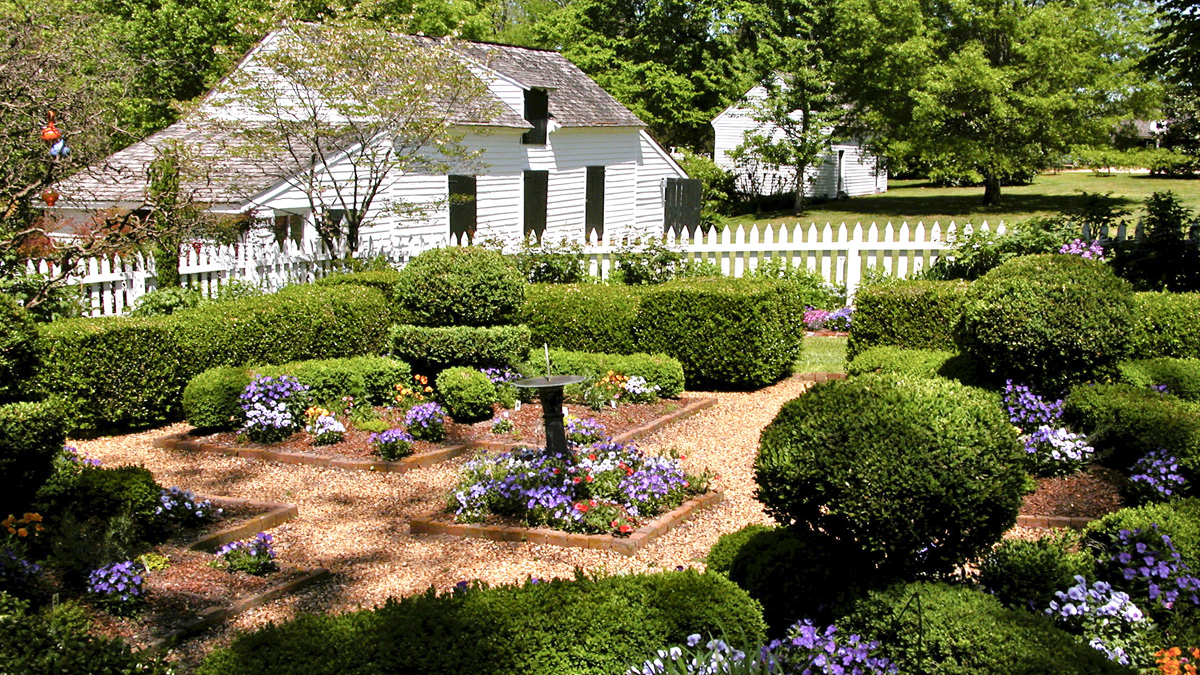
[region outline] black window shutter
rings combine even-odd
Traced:
[[[282,249],[284,241],[287,239],[289,232],[289,225],[291,219],[289,215],[284,214],[282,215],[275,215],[274,220],[274,226],[273,228],[276,242]]]
[[[585,215],[585,236],[590,238],[592,231],[596,232],[598,237],[603,237],[604,229],[605,174],[605,166],[588,166],[587,171]]]
[[[544,89],[529,89],[524,91],[524,115],[526,120],[534,127],[522,135],[522,143],[544,145],[547,141],[549,113],[548,104],[548,91]]]
[[[527,239],[532,233],[540,243],[547,224],[548,186],[549,172],[544,170],[530,170],[524,172],[524,195],[525,199],[524,214],[524,235]]]
[[[460,245],[465,235],[468,244],[472,242],[477,225],[477,190],[476,177],[472,175],[449,175],[449,209],[450,233],[452,241]]]
[[[686,230],[692,235],[700,225],[701,215],[701,181],[696,179],[667,178],[664,197],[664,233],[673,233],[677,236]]]

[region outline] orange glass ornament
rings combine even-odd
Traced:
[[[62,134],[55,124],[56,115],[54,110],[47,111],[47,123],[41,130],[41,139],[48,144],[53,144],[62,138]]]
[[[54,207],[60,196],[56,191],[50,188],[47,188],[41,192],[40,196],[43,202],[50,207]]]

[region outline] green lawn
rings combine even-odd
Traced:
[[[818,372],[844,372],[846,347],[848,338],[842,337],[805,337],[803,343],[803,353],[795,365],[793,372],[799,373]]]
[[[768,212],[758,216],[748,215],[727,219],[732,223],[833,223],[908,222],[913,225],[918,221],[947,223],[952,220],[956,222],[1014,222],[1034,216],[1055,214],[1070,208],[1081,200],[1080,192],[1109,193],[1120,198],[1135,217],[1140,214],[1145,199],[1156,191],[1171,191],[1180,196],[1187,207],[1200,212],[1200,180],[1152,178],[1146,175],[1116,174],[1098,177],[1089,171],[1040,175],[1031,185],[1002,188],[1002,205],[995,207],[981,206],[983,188],[938,188],[920,180],[889,180],[889,192],[814,205],[800,219],[785,212]]]

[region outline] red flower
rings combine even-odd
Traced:
[[[577,484],[581,482],[581,478],[579,477],[575,477],[572,479],[574,484]]]
[[[586,503],[581,502],[574,504],[574,508],[582,513],[586,513],[589,507]]]
[[[556,475],[560,473],[560,469],[559,468],[555,468],[552,472]]]
[[[589,474],[586,477],[587,482],[593,482],[594,480],[593,476]]]
[[[597,456],[594,454],[589,454],[588,456],[589,460],[596,460]]]
[[[611,526],[615,528],[618,527],[619,523],[616,519],[611,522]]]
[[[620,525],[618,529],[620,533],[628,533],[633,529],[628,525]]]

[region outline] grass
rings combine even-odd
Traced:
[[[803,353],[794,366],[794,372],[800,373],[815,372],[845,372],[846,367],[845,360],[846,349],[848,338],[842,337],[827,337],[816,336],[805,338],[803,344]]]
[[[1171,191],[1180,197],[1183,204],[1194,211],[1200,211],[1200,180],[1152,178],[1147,175],[1114,174],[1105,176],[1086,172],[1042,174],[1031,185],[1002,188],[1002,205],[987,208],[982,205],[983,187],[953,188],[936,187],[922,180],[892,180],[886,193],[815,204],[801,217],[794,217],[788,212],[766,212],[756,218],[752,214],[728,218],[727,223],[813,223],[892,223],[924,221],[928,225],[937,220],[944,225],[952,221],[978,223],[983,221],[1012,223],[1032,217],[1056,214],[1070,209],[1080,203],[1083,191],[1102,194],[1109,193],[1136,217],[1140,216],[1145,199],[1155,192]]]

